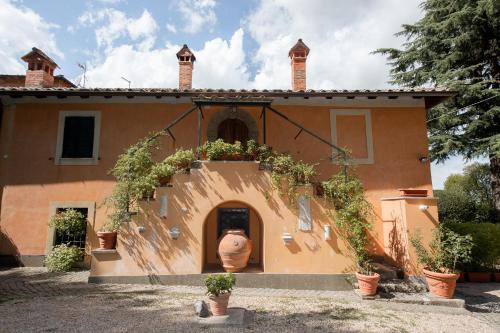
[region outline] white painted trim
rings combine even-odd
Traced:
[[[59,118],[57,138],[56,147],[56,152],[54,160],[55,165],[98,165],[99,149],[100,136],[101,120],[101,111],[59,111]],[[65,119],[68,116],[83,116],[87,117],[92,116],[95,118],[94,127],[93,154],[92,158],[61,158],[63,143]]]
[[[336,118],[338,115],[345,116],[364,116],[365,120],[365,130],[367,153],[367,158],[357,158],[349,160],[353,164],[374,164],[374,160],[373,139],[372,129],[371,110],[367,109],[331,109],[330,112],[331,138],[333,144],[337,146],[338,139],[337,136],[337,122]],[[336,150],[332,150],[332,154],[336,154]]]
[[[56,213],[58,208],[87,208],[87,221],[88,221],[86,233],[88,240],[88,236],[94,229],[95,221],[95,217],[96,203],[91,201],[58,201],[54,202],[50,202],[49,209],[49,218],[47,222],[47,225],[50,220]],[[51,250],[54,245],[55,235],[55,229],[49,226],[48,225],[48,230],[46,244],[46,251],[45,249],[46,256]],[[88,254],[87,247],[90,247],[86,239],[85,245],[86,249],[86,254]]]

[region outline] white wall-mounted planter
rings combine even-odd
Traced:
[[[179,237],[181,233],[179,227],[173,227],[168,230],[169,237],[173,240],[177,240]]]
[[[332,238],[332,229],[330,225],[323,225],[324,237],[325,240],[331,240]]]
[[[291,234],[287,232],[284,232],[282,235],[282,239],[284,243],[284,245],[288,246],[289,245],[292,243],[293,239]]]

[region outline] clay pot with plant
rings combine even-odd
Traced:
[[[120,225],[116,221],[108,220],[107,224],[104,224],[100,231],[97,232],[97,236],[99,241],[99,249],[116,249],[117,231]]]
[[[160,186],[164,186],[170,183],[173,175],[174,175],[175,171],[175,167],[169,164],[164,161],[161,162],[153,166],[151,171],[153,176],[157,181]]]
[[[211,312],[215,316],[221,316],[226,314],[229,300],[231,293],[236,282],[235,274],[231,273],[222,274],[210,275],[206,278],[204,282],[207,289],[206,293],[209,297],[209,303]]]
[[[356,264],[357,270],[355,274],[361,294],[367,296],[375,295],[377,291],[380,275],[373,271],[367,249],[369,244],[368,233],[371,227],[371,223],[373,212],[372,207],[365,197],[362,183],[353,173],[339,173],[326,181],[322,183],[325,198],[332,208],[329,214],[337,228],[339,235],[345,242],[350,253]]]
[[[167,157],[163,162],[173,167],[176,171],[180,171],[189,172],[192,162],[196,160],[196,157],[192,149],[184,149],[180,148],[173,154]]]
[[[410,240],[416,252],[419,263],[424,266],[423,271],[430,293],[436,296],[446,298],[452,298],[454,294],[456,286],[456,282],[459,277],[459,273],[456,267],[471,261],[471,251],[473,247],[473,241],[471,235],[460,235],[441,225],[435,231],[432,239],[426,249],[422,243],[421,237],[418,233],[411,236]]]

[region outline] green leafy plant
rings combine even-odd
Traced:
[[[78,236],[82,235],[85,231],[87,223],[85,216],[80,212],[74,209],[66,209],[59,212],[54,215],[49,222],[49,226],[54,228],[58,234],[63,235],[69,235]]]
[[[273,156],[273,152],[271,147],[270,147],[265,144],[261,144],[263,145],[259,145],[257,149],[257,156],[258,160],[262,162],[266,162]]]
[[[217,139],[219,140],[214,141],[207,145],[206,150],[208,159],[213,161],[218,160],[241,160],[244,155],[244,151],[241,142],[237,141],[233,144],[224,142],[222,139]]]
[[[218,296],[222,294],[230,293],[235,285],[236,281],[235,275],[232,273],[226,273],[224,274],[218,274],[214,275],[210,274],[204,281],[207,290],[206,294],[212,296]]]
[[[169,179],[174,175],[176,171],[175,167],[169,164],[168,164],[165,160],[159,163],[158,163],[153,166],[151,171],[151,175],[159,181],[163,179]]]
[[[65,244],[61,244],[54,247],[50,253],[45,257],[44,264],[47,268],[49,272],[64,272],[68,271],[72,268],[74,264],[81,260],[82,256],[82,252],[81,249],[75,246],[69,246]]]
[[[190,168],[192,162],[196,160],[196,157],[192,149],[183,149],[179,149],[173,154],[169,156],[164,160],[164,164],[170,165],[170,166],[174,167],[176,171],[180,171],[185,170]]]
[[[245,150],[246,158],[249,160],[255,160],[258,156],[259,150],[259,146],[258,144],[255,140],[251,139],[252,140],[248,140],[246,144],[246,152]]]
[[[499,243],[500,237],[500,224],[486,223],[447,223],[446,227],[463,236],[468,235],[472,237],[474,245],[471,252],[472,259],[469,262],[461,264],[460,267],[465,270],[474,272],[479,271],[493,271],[496,265],[500,264],[500,247]]]
[[[325,199],[333,206],[333,210],[330,211],[330,215],[339,232],[339,234],[345,241],[356,263],[358,271],[363,274],[371,275],[372,270],[367,249],[369,243],[368,232],[371,228],[371,222],[373,215],[373,210],[371,204],[365,199],[363,186],[360,179],[352,174],[347,174],[339,173],[322,183]]]
[[[417,233],[412,235],[410,239],[411,243],[416,251],[419,262],[424,265],[426,269],[436,272],[449,273],[455,273],[458,265],[467,263],[471,261],[471,252],[474,245],[471,235],[460,235],[442,225],[434,231],[434,235],[429,244],[429,250],[423,245],[421,235]]]

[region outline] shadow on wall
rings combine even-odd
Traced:
[[[149,276],[151,283],[159,283],[158,276],[161,270],[165,269],[171,273],[177,272],[169,263],[174,261],[175,258],[186,258],[192,255],[190,249],[195,248],[200,246],[200,242],[192,233],[188,226],[186,217],[182,217],[174,223],[182,230],[182,234],[177,240],[172,240],[169,235],[169,230],[173,225],[168,219],[161,218],[157,209],[151,207],[157,203],[154,201],[142,201],[137,215],[133,216],[133,221],[123,226],[120,232],[121,240],[121,244],[126,250],[128,254],[143,272]],[[151,260],[148,254],[159,258],[159,260]],[[139,226],[144,228],[143,232],[137,231]]]
[[[5,231],[0,229],[0,247],[2,255],[0,255],[0,267],[11,267],[24,266],[20,258],[20,253],[18,248],[13,241]]]

